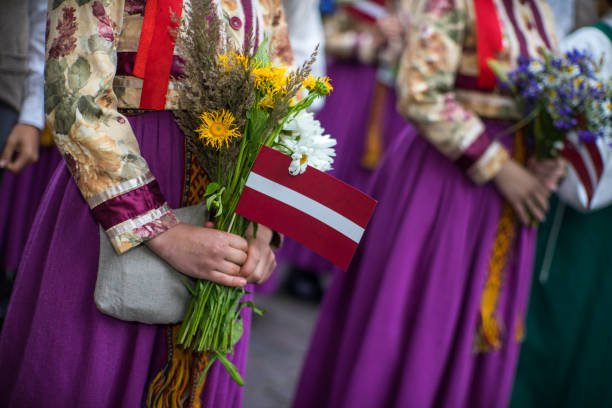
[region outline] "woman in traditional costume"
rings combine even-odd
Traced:
[[[180,50],[175,50],[171,30],[181,12],[181,0],[130,0],[109,2],[97,0],[65,0],[51,2],[49,12],[45,90],[47,121],[65,161],[55,172],[39,211],[26,246],[0,342],[0,405],[6,407],[98,407],[177,406],[240,407],[243,392],[218,363],[213,365],[202,383],[198,381],[207,362],[206,355],[189,353],[177,346],[173,327],[124,322],[102,314],[93,302],[98,260],[100,223],[119,255],[143,243],[182,273],[232,286],[264,281],[275,265],[269,243],[273,232],[262,226],[255,237],[244,239],[221,231],[179,223],[171,209],[202,201],[208,178],[194,160],[171,114],[181,96],[180,85],[169,77],[180,76]],[[280,0],[224,0],[213,4],[222,23],[220,37],[231,47],[241,51],[246,43],[256,46],[268,38],[269,55],[274,63],[290,65],[292,57]],[[230,359],[244,374],[251,312],[243,310],[245,332]]]
[[[316,115],[323,128],[337,140],[336,155],[330,174],[361,190],[366,189],[373,173],[385,151],[406,126],[406,121],[396,110],[396,96],[394,86],[398,58],[402,48],[400,19],[391,1],[383,0],[368,0],[337,6],[335,11],[324,19],[326,56],[328,60],[327,70],[335,90],[325,99],[325,108]],[[287,283],[289,290],[300,297],[319,300],[322,295],[319,276],[335,270],[333,265],[315,253],[288,238],[279,254],[279,260],[293,266]]]
[[[492,58],[509,70],[517,66],[519,55],[536,56],[540,50],[556,47],[551,13],[544,1],[500,0],[422,0],[409,30],[407,47],[400,61],[398,81],[400,111],[420,129],[417,136],[409,130],[394,145],[374,177],[370,193],[380,201],[349,271],[336,274],[323,302],[319,319],[292,406],[301,407],[502,407],[508,404],[531,276],[535,233],[531,218],[543,219],[550,190],[522,165],[525,154],[522,136],[504,133],[517,117],[514,100],[495,92],[496,78],[486,62]]]
[[[588,213],[578,211],[553,196],[550,215],[539,231],[532,291],[526,325],[526,337],[520,354],[512,398],[511,407],[521,408],[540,407],[600,407],[612,405],[612,354],[609,350],[612,339],[612,327],[609,322],[612,308],[612,252],[610,248],[610,233],[612,229],[612,206]],[[561,48],[568,51],[572,49],[587,50],[596,60],[603,59],[599,76],[603,82],[612,78],[612,1],[602,1],[608,10],[598,23],[575,31],[561,42]],[[612,161],[602,161],[600,182],[592,187],[595,193],[592,202],[604,195],[609,196],[612,174]]]
[[[0,323],[4,317],[12,284],[30,228],[46,187],[61,157],[58,151],[52,145],[52,140],[48,131],[41,132],[44,127],[44,99],[43,94],[45,47],[45,35],[47,0],[5,1],[0,7],[0,37],[5,38],[0,56],[0,241]],[[12,112],[13,119],[8,120],[7,112]],[[8,136],[7,147],[3,145]]]

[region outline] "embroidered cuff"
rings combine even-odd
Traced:
[[[106,190],[91,197],[88,202],[94,216],[107,233],[114,247],[118,253],[122,253],[154,237],[178,224],[178,220],[169,207],[159,188],[158,184],[151,173],[147,172],[139,177],[119,183]]]
[[[494,177],[501,169],[504,164],[510,157],[509,153],[503,145],[497,141],[493,141],[481,156],[467,171],[468,174],[476,184],[484,184]]]

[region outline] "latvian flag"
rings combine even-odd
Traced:
[[[387,16],[388,12],[385,6],[386,0],[357,0],[350,3],[343,7],[356,18],[372,22],[376,21]]]
[[[593,210],[606,205],[612,198],[612,168],[609,164],[612,154],[608,145],[603,139],[599,139],[595,142],[589,143],[579,142],[576,134],[572,133],[565,142],[565,146],[561,153],[569,163],[566,177],[559,189],[558,194],[568,203],[581,210]]]
[[[312,167],[308,167],[305,173],[297,176],[290,175],[288,171],[291,157],[264,146],[259,153],[247,181],[236,211],[239,215],[267,226],[303,244],[343,269],[347,269],[375,207],[376,201],[354,188]]]

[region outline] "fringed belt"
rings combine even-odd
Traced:
[[[489,261],[487,277],[482,295],[479,313],[480,320],[474,343],[474,347],[477,352],[486,352],[501,348],[502,344],[501,335],[503,328],[498,319],[497,308],[503,284],[504,272],[508,262],[509,256],[515,244],[518,228],[514,211],[508,202],[504,200]],[[513,158],[520,163],[525,163],[525,150],[522,132],[518,131],[514,140]],[[522,329],[517,326],[517,334],[516,339],[520,340]]]

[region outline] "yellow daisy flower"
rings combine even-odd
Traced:
[[[326,92],[327,93],[329,93],[334,90],[333,89],[332,85],[330,83],[330,78],[326,76],[322,78],[319,78],[319,82],[325,86]]]
[[[258,67],[252,71],[255,78],[255,88],[262,92],[267,92],[271,91],[275,93],[285,91],[284,87],[286,83],[286,75],[285,77],[286,68],[268,67]]]
[[[317,80],[311,73],[306,79],[302,81],[302,86],[308,90],[313,92],[317,85]]]
[[[229,147],[229,142],[233,139],[241,136],[235,124],[235,118],[231,112],[224,109],[220,112],[216,111],[202,113],[199,118],[201,122],[200,127],[196,129],[196,131],[200,139],[204,141],[207,146],[211,146],[218,150],[225,145],[225,147]]]
[[[333,89],[330,83],[330,78],[326,76],[321,78],[316,78],[312,75],[310,75],[302,82],[302,86],[311,92],[315,92],[322,96],[329,94]]]

